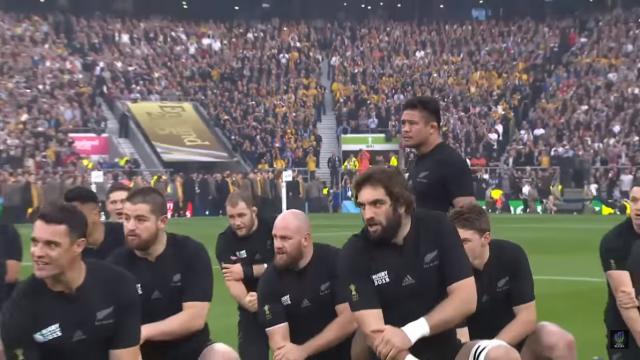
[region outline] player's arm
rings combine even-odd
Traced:
[[[537,320],[537,314],[535,298],[533,277],[526,252],[521,247],[514,244],[507,259],[503,260],[510,262],[511,269],[511,287],[509,291],[509,296],[515,316],[513,320],[506,325],[499,333],[496,338],[504,341],[513,346],[517,345],[525,339],[529,335],[535,331]]]
[[[254,303],[250,301],[252,298],[248,296],[250,295],[242,281],[229,280],[225,280],[225,285],[233,299],[241,306],[249,311],[254,312],[256,311]]]
[[[473,195],[473,183],[471,170],[465,161],[461,159],[458,161],[452,161],[447,168],[446,173],[446,185],[449,196],[453,199],[452,203],[455,208],[460,208],[469,204],[473,204],[477,201]]]
[[[21,267],[22,253],[22,247],[20,235],[14,226],[7,225],[4,242],[5,249],[4,250],[6,260],[5,265],[6,270],[5,277],[5,286],[7,286],[10,294],[18,281]]]
[[[513,310],[515,314],[515,318],[504,327],[495,338],[502,340],[510,345],[514,346],[520,343],[529,335],[535,331],[537,320],[537,313],[535,300],[526,304],[514,307]]]
[[[9,350],[14,350],[23,349],[27,346],[32,343],[32,335],[29,327],[33,324],[34,320],[31,315],[33,314],[31,307],[30,297],[26,290],[27,283],[23,283],[22,286],[18,286],[12,297],[3,305],[0,315],[0,342],[4,344],[4,349]]]
[[[209,309],[210,303],[206,302],[189,302],[182,304],[182,311],[163,320],[143,325],[141,333],[141,342],[150,341],[164,341],[175,340],[197,332],[205,326],[207,314]]]
[[[289,327],[285,309],[280,299],[282,294],[277,276],[274,270],[270,269],[264,275],[258,285],[257,294],[258,292],[258,318],[260,322],[264,327],[268,337],[269,345],[274,354],[278,351],[291,344]]]
[[[127,349],[111,350],[109,352],[109,360],[141,360],[141,355],[140,351],[139,346],[135,346]]]
[[[314,355],[331,348],[343,341],[355,331],[357,327],[354,317],[349,307],[348,302],[335,306],[337,317],[330,323],[317,335],[310,339],[305,343],[301,345],[308,356]]]
[[[616,270],[606,271],[606,276],[612,292],[616,298],[617,301],[625,289],[633,289],[631,277],[628,271]],[[630,308],[624,307],[618,303],[617,307],[625,323],[636,341],[640,343],[640,313],[637,307]]]
[[[208,253],[202,244],[194,241],[190,244],[191,248],[186,253],[186,259],[183,259],[187,265],[182,274],[183,285],[182,290],[182,310],[178,313],[160,321],[143,325],[141,333],[142,342],[149,341],[163,341],[179,339],[201,330],[206,324],[206,320],[213,293],[213,274],[210,259]]]
[[[463,327],[460,327],[456,329],[456,335],[458,339],[459,339],[461,343],[466,343],[470,341],[470,336],[469,331],[467,326]]]
[[[141,359],[141,355],[139,347],[140,342],[141,310],[140,298],[138,295],[134,279],[131,275],[122,271],[123,278],[114,283],[114,293],[118,298],[116,310],[115,330],[109,345],[109,360],[137,360]]]
[[[477,297],[474,277],[469,277],[452,284],[447,287],[447,297],[430,312],[424,317],[430,328],[429,335],[436,334],[446,330],[454,328],[468,317],[475,312]]]

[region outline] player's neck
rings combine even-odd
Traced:
[[[472,263],[473,268],[477,269],[478,270],[483,270],[484,267],[488,261],[490,254],[489,250],[487,248],[487,251],[483,252],[481,256],[477,259],[475,259]]]
[[[403,214],[402,216],[402,220],[400,228],[396,236],[391,242],[397,245],[403,245],[405,237],[407,236],[411,227],[412,221],[411,215],[407,214]]]
[[[103,222],[98,222],[92,226],[91,231],[87,235],[87,246],[93,248],[99,247],[104,240],[105,232],[105,226]]]
[[[296,270],[299,270],[307,266],[313,256],[313,246],[311,246],[310,249],[306,255],[305,253],[303,257],[301,260],[297,265]]]
[[[167,241],[167,235],[165,231],[161,231],[158,236],[158,237],[152,246],[146,251],[141,251],[135,250],[135,253],[139,256],[147,259],[148,260],[153,262],[161,253],[165,250]]]
[[[638,225],[632,221],[632,225],[634,229],[637,234],[640,234],[640,225]]]
[[[49,289],[56,292],[73,293],[84,281],[86,274],[86,266],[82,259],[78,258],[62,273],[44,280]]]
[[[416,151],[418,155],[423,155],[428,153],[431,151],[439,144],[443,141],[441,136],[438,135],[435,141],[432,142],[428,141],[416,148]]]

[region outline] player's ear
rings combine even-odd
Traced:
[[[257,216],[258,209],[256,208],[258,207],[253,206],[251,209],[252,214],[255,216]]]
[[[159,221],[162,227],[165,228],[168,223],[168,216],[166,215],[162,215],[159,219]]]
[[[481,238],[483,244],[487,244],[490,243],[491,239],[491,233],[489,232],[487,232],[483,234]]]
[[[81,254],[85,248],[87,243],[87,242],[86,238],[80,238],[76,240],[75,240],[71,246],[74,252],[78,254]]]

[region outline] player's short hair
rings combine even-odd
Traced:
[[[459,229],[475,231],[477,233],[482,236],[486,233],[490,232],[490,221],[488,213],[478,204],[471,204],[463,207],[452,210],[449,214],[450,221]]]
[[[390,199],[394,207],[404,206],[406,213],[411,213],[415,208],[415,201],[408,184],[403,174],[396,168],[376,167],[370,168],[365,172],[357,177],[353,184],[356,202],[361,190],[367,186],[378,186],[383,188],[386,194]]]
[[[151,210],[152,214],[158,217],[167,216],[167,202],[163,194],[158,190],[152,187],[146,187],[139,188],[130,192],[125,201],[133,205],[144,204],[149,205]]]
[[[82,186],[76,186],[66,191],[64,195],[64,201],[67,203],[72,203],[76,202],[82,204],[99,204],[99,200],[97,195],[94,191],[89,188]]]
[[[229,195],[225,203],[225,207],[237,207],[240,203],[244,203],[249,209],[255,206],[254,200],[252,195],[245,191],[236,191],[229,194]]]
[[[106,196],[108,200],[110,196],[112,193],[123,191],[128,193],[132,190],[131,189],[130,187],[120,182],[116,182],[111,185],[107,191]]]
[[[79,239],[86,238],[87,234],[88,224],[86,217],[78,208],[70,204],[60,203],[53,203],[44,206],[38,213],[35,221],[41,221],[48,224],[65,225],[68,229],[71,241],[74,242]]]
[[[424,96],[419,96],[407,100],[403,105],[402,110],[403,111],[411,110],[423,112],[431,116],[435,121],[440,128],[441,124],[441,112],[440,105],[438,100],[432,97]]]

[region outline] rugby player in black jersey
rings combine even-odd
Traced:
[[[210,338],[207,319],[213,292],[213,278],[211,264],[206,248],[200,243],[187,236],[166,232],[166,226],[168,222],[166,200],[158,190],[150,187],[145,187],[132,191],[127,197],[124,208],[124,224],[127,241],[127,247],[119,249],[109,258],[110,262],[126,270],[135,277],[137,290],[142,302],[141,351],[144,360],[177,359],[183,360],[238,359],[237,354],[229,347],[220,343],[213,343]]]
[[[460,339],[465,342],[471,339],[485,339],[490,338],[499,339],[519,349],[523,360],[547,359],[556,360],[573,360],[577,358],[575,340],[572,335],[555,324],[548,322],[537,323],[537,314],[534,290],[534,282],[527,255],[519,245],[509,241],[492,238],[488,213],[478,205],[469,205],[462,208],[453,210],[448,217],[456,227],[473,268],[478,301],[475,313],[466,320],[466,327],[460,329],[458,333]]]
[[[103,260],[107,259],[115,250],[123,246],[125,242],[123,226],[121,222],[102,222],[100,218],[100,207],[98,198],[95,192],[88,188],[80,186],[77,186],[66,191],[64,195],[64,201],[77,207],[85,216],[88,222],[87,239],[86,246],[82,256],[85,258]]]
[[[238,346],[240,357],[244,360],[266,360],[269,356],[269,344],[264,328],[259,321],[257,311],[258,307],[257,292],[258,282],[274,255],[272,233],[274,219],[258,215],[258,211],[250,194],[241,191],[237,191],[230,194],[225,204],[229,226],[218,237],[216,248],[216,257],[223,271],[225,283],[231,295],[238,304],[239,315],[238,328]]]
[[[427,209],[446,212],[452,207],[458,207],[475,203],[471,170],[465,160],[455,149],[443,141],[441,132],[442,124],[440,105],[437,99],[429,97],[417,97],[407,100],[404,104],[401,118],[403,143],[406,147],[415,149],[417,158],[408,178],[416,200],[416,208],[421,209]]]
[[[630,192],[631,213],[629,217],[605,234],[600,245],[600,253],[601,263],[608,282],[608,299],[605,311],[605,324],[609,341],[608,346],[609,359],[620,360],[640,359],[640,315],[638,300],[640,293],[640,183],[637,178]]]
[[[114,182],[109,188],[106,195],[105,206],[106,204],[106,210],[109,216],[109,221],[116,222],[123,222],[124,206],[127,196],[132,189],[128,186],[119,182]]]
[[[100,360],[140,360],[140,305],[133,277],[125,271],[101,261],[83,260],[82,253],[86,243],[87,223],[85,216],[76,207],[66,204],[54,204],[42,209],[38,215],[33,227],[30,250],[33,263],[33,275],[19,285],[4,307],[0,319],[0,335],[7,351],[21,350],[26,360],[54,359],[77,360],[95,359]]]
[[[476,290],[471,267],[455,228],[441,212],[414,209],[414,201],[404,176],[396,169],[374,167],[360,176],[354,184],[356,198],[365,226],[360,233],[353,235],[344,246],[340,259],[340,275],[349,292],[349,302],[360,331],[364,334],[368,345],[380,359],[448,359],[467,360],[520,359],[518,352],[503,341],[497,340],[475,341],[462,345],[456,337],[456,326],[473,313],[476,306]]]
[[[313,359],[318,360],[350,360],[351,339],[356,327],[355,321],[349,308],[347,288],[338,284],[337,263],[340,249],[324,244],[313,244],[310,223],[305,214],[298,210],[287,210],[276,219],[273,229],[273,236],[275,251],[274,265],[266,270],[259,284],[258,291],[259,313],[266,330],[275,360]]]

